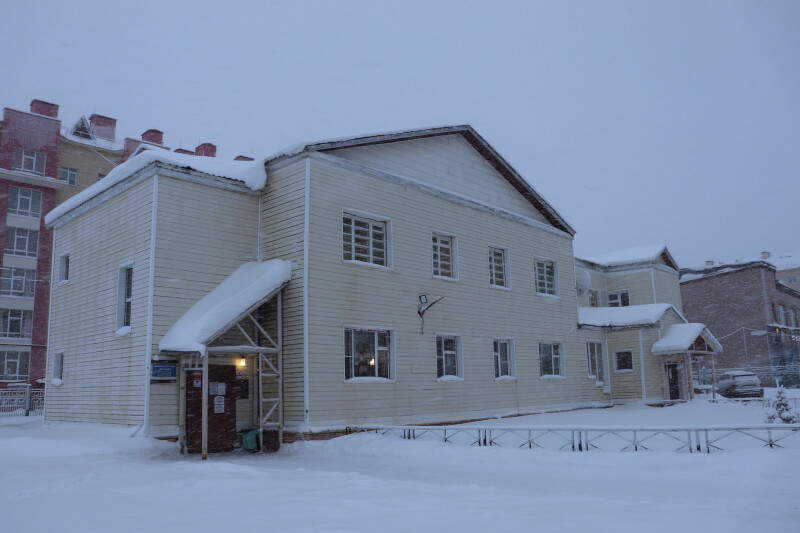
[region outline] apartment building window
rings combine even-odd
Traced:
[[[539,343],[540,369],[540,377],[555,376],[563,376],[563,369],[561,363],[560,344],[552,343]]]
[[[61,166],[59,169],[58,179],[67,183],[73,186],[77,184],[77,169]]]
[[[28,379],[29,375],[29,365],[30,353],[19,351],[0,351],[0,380],[7,381],[24,381]]]
[[[0,312],[0,337],[7,338],[31,338],[32,328],[32,311],[27,310],[3,309]]]
[[[38,250],[38,231],[20,228],[11,227],[7,227],[5,249],[5,253],[11,255],[27,257],[36,257]]]
[[[779,305],[777,306],[778,310],[778,323],[781,325],[787,325],[787,320],[786,309],[783,305]]]
[[[62,283],[69,281],[70,255],[68,254],[64,254],[59,257],[59,269],[58,274],[59,282]]]
[[[433,276],[455,279],[457,278],[457,273],[455,237],[436,233],[432,233],[432,250],[433,272]]]
[[[44,176],[45,171],[46,159],[46,153],[19,148],[14,148],[12,159],[12,170],[18,170]]]
[[[387,222],[358,216],[345,212],[342,219],[343,251],[343,260],[348,261],[360,262],[382,266],[389,266],[389,244],[387,234]]]
[[[442,335],[436,335],[437,353],[437,379],[460,378],[464,377],[462,368],[460,338],[458,336]]]
[[[41,214],[41,207],[42,195],[41,191],[13,186],[9,186],[8,211],[9,214],[39,218]]]
[[[536,291],[538,294],[553,295],[557,295],[557,275],[556,264],[554,261],[537,259],[535,262],[535,281]]]
[[[36,271],[32,269],[26,269],[9,267],[5,267],[0,270],[0,295],[4,296],[25,297],[33,298],[35,289],[35,277]]]
[[[59,352],[54,354],[53,359],[53,370],[52,379],[51,383],[56,386],[61,385],[63,377],[64,359],[64,352]]]
[[[506,249],[494,247],[489,247],[489,277],[490,285],[496,287],[509,287],[507,256]]]
[[[345,379],[362,378],[375,378],[392,379],[391,332],[387,330],[373,330],[351,329],[344,330],[345,354]]]
[[[594,378],[598,384],[603,384],[605,380],[604,377],[603,352],[603,344],[600,342],[587,342],[588,374],[588,378]]]
[[[615,292],[608,292],[608,307],[624,307],[630,305],[629,295],[628,291],[619,291]]]
[[[787,280],[788,284],[793,285],[797,283],[797,277],[795,276],[789,276]]]
[[[797,310],[793,308],[789,308],[789,315],[790,323],[791,327],[797,328],[798,327],[797,314]]]
[[[133,267],[124,267],[119,269],[118,286],[117,321],[117,329],[120,330],[131,327],[132,297],[132,287]]]
[[[493,353],[495,373],[495,378],[511,378],[515,377],[515,361],[513,340],[509,339],[493,339]]]
[[[633,365],[633,356],[632,351],[617,351],[614,355],[615,367],[615,371],[620,372],[632,372],[634,368]]]

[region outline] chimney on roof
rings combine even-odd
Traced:
[[[194,152],[181,148],[179,148],[174,150],[174,154],[175,153],[190,155],[194,155]]]
[[[37,99],[33,99],[30,104],[30,112],[36,114],[42,115],[54,118],[58,118],[58,113],[59,105],[50,103]]]
[[[163,144],[163,132],[159,130],[155,129],[149,129],[143,133],[141,137],[142,141],[160,145]]]
[[[237,155],[234,160],[237,161],[254,161],[254,158],[242,155]]]
[[[217,148],[214,144],[210,143],[201,143],[195,150],[195,155],[200,156],[215,157]]]
[[[92,114],[89,118],[90,125],[95,136],[110,141],[115,141],[116,119],[96,114]]]
[[[713,260],[709,260],[705,261],[705,267],[710,267],[714,266],[714,261]]]
[[[761,254],[761,259],[763,260],[767,260],[771,257],[771,253],[768,251],[762,251]]]

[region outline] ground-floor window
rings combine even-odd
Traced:
[[[0,351],[0,380],[27,380],[29,375],[29,365],[30,353],[17,351]]]
[[[392,379],[391,348],[391,332],[388,330],[346,329],[344,333],[345,353],[345,379],[362,378],[377,378]]]
[[[560,345],[555,343],[539,343],[540,361],[540,374],[542,377],[549,376],[563,376],[563,369],[561,364],[560,349]]]
[[[495,378],[510,377],[515,377],[515,365],[513,345],[513,341],[509,339],[493,339],[493,351],[495,374]]]
[[[446,335],[436,335],[437,355],[437,379],[450,377],[459,378],[463,377],[461,358],[459,337]]]
[[[603,352],[603,344],[600,342],[587,342],[587,348],[588,368],[589,378],[594,378],[598,384],[603,384],[605,380],[604,377]]]
[[[614,358],[615,362],[615,370],[619,372],[622,371],[633,371],[633,355],[631,351],[617,351]]]

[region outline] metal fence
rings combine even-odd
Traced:
[[[43,414],[44,404],[45,398],[44,393],[44,389],[33,389],[29,386],[23,387],[16,387],[0,390],[0,417],[26,416]]]
[[[709,399],[707,400],[713,403],[729,403],[750,405],[751,404],[758,404],[766,408],[774,407],[774,398],[727,398],[717,395],[717,400]],[[800,409],[800,398],[786,398],[787,402],[792,409]]]
[[[347,434],[369,432],[414,440],[425,440],[465,446],[493,446],[542,450],[583,452],[596,451],[618,452],[635,451],[660,451],[694,453],[709,453],[759,447],[800,449],[800,424],[787,425],[769,425],[746,427],[660,427],[656,428],[530,427],[390,426],[351,426],[345,429]]]

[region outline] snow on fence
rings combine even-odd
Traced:
[[[41,415],[43,412],[45,395],[43,389],[32,389],[28,386],[26,387],[17,387],[0,390],[0,417],[11,417],[18,416]]]
[[[719,451],[730,451],[758,446],[781,448],[800,449],[800,424],[784,425],[778,424],[747,427],[715,427],[605,428],[577,427],[573,428],[545,427],[507,427],[407,426],[351,426],[346,428],[346,434],[370,432],[413,440],[426,440],[468,446],[493,446],[562,451],[586,452],[595,450],[617,452],[632,451],[660,451],[698,453],[708,453]]]

